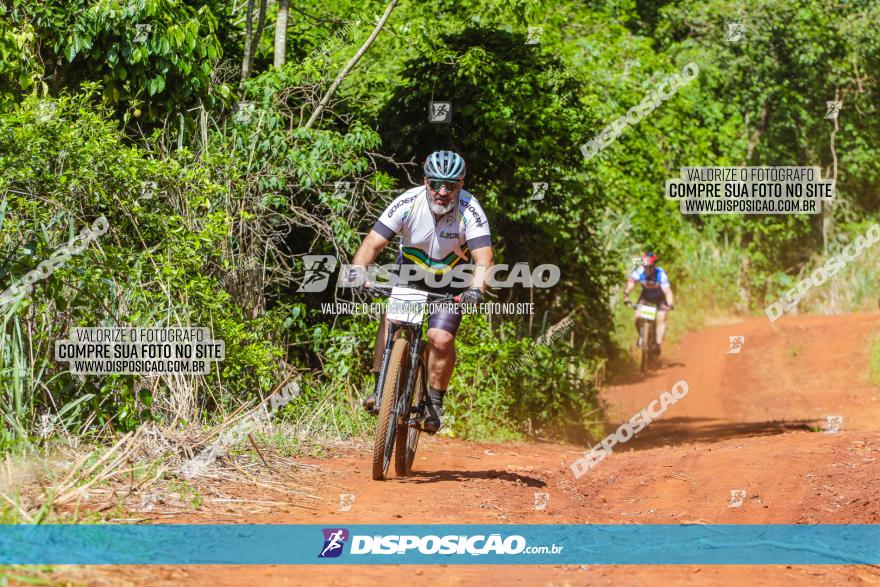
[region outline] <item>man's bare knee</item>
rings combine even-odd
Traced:
[[[455,337],[450,333],[444,330],[433,328],[428,330],[428,338],[432,351],[442,354],[445,354],[454,351],[454,345]]]

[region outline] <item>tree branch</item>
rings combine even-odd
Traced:
[[[315,111],[305,125],[304,128],[311,128],[329,102],[330,99],[344,79],[370,47],[388,19],[398,0],[391,0],[384,13],[369,37],[336,78],[331,86],[323,97]]]
[[[255,31],[253,27],[254,0],[248,0],[245,28],[245,40],[240,87],[243,88],[245,82],[248,78],[251,72],[256,51],[265,26],[267,7],[268,0],[261,0],[259,9],[257,27]]]
[[[751,159],[755,148],[758,144],[762,133],[766,127],[768,116],[768,105],[765,100],[761,111],[759,121],[752,135],[748,141],[746,159],[747,163]]]
[[[241,79],[240,84],[242,87],[249,74],[251,61],[250,56],[252,49],[253,13],[254,0],[248,0],[245,21],[245,36],[244,53],[242,63]]]

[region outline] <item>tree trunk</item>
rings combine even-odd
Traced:
[[[766,127],[768,119],[768,106],[766,100],[762,107],[759,121],[753,133],[748,141],[746,158],[746,162],[751,160],[754,150],[758,144],[762,133]],[[746,115],[746,126],[748,123],[748,112]]]
[[[274,68],[280,68],[286,63],[286,42],[288,13],[289,9],[288,4],[288,0],[279,0],[279,6],[275,29],[274,52]]]
[[[242,64],[241,87],[250,75],[253,65],[254,57],[265,26],[265,22],[268,0],[261,0],[258,14],[256,31],[253,26],[254,6],[254,0],[248,0],[247,7],[244,51]]]
[[[246,28],[245,33],[241,78],[241,85],[249,77],[250,71],[250,65],[252,61],[251,55],[253,51],[252,44],[253,16],[254,0],[248,0],[245,23]]]
[[[262,36],[265,26],[267,7],[268,0],[261,0],[257,26],[252,43],[252,49],[250,55],[249,71],[252,70],[254,57],[259,45],[259,42]]]
[[[833,217],[830,203],[823,200],[820,203],[822,223],[821,227],[822,231],[823,249],[824,254],[828,255],[828,244],[830,236],[833,230]],[[830,178],[835,181],[835,199],[838,196],[836,183],[838,163],[835,143],[836,135],[839,131],[839,108],[838,113],[833,119],[834,127],[830,134],[830,150],[832,157],[831,173]],[[835,101],[840,102],[840,92],[839,87],[835,87]]]

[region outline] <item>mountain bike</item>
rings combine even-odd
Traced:
[[[379,412],[373,449],[372,476],[373,480],[385,480],[393,452],[395,457],[395,471],[398,476],[406,476],[411,473],[423,422],[427,414],[427,358],[428,344],[423,339],[423,327],[426,317],[426,306],[429,299],[433,303],[458,303],[460,297],[449,294],[443,295],[409,288],[374,285],[366,289],[373,296],[388,296],[390,304],[395,304],[397,309],[390,308],[386,316],[387,336],[376,387],[377,395],[374,411]]]
[[[637,327],[640,334],[641,343],[640,348],[641,352],[640,369],[640,375],[645,376],[649,370],[658,368],[656,337],[656,322],[657,306],[650,304],[638,304],[628,303],[627,305],[636,310]]]

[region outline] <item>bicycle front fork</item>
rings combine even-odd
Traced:
[[[378,367],[378,372],[376,376],[375,387],[376,400],[375,405],[375,410],[378,411],[382,398],[382,391],[384,387],[384,383],[387,372],[388,364],[391,355],[395,330],[393,325],[388,325],[386,330],[386,323],[383,315],[378,329],[377,336],[376,356],[379,357],[379,341],[384,342],[384,348],[381,361]]]

